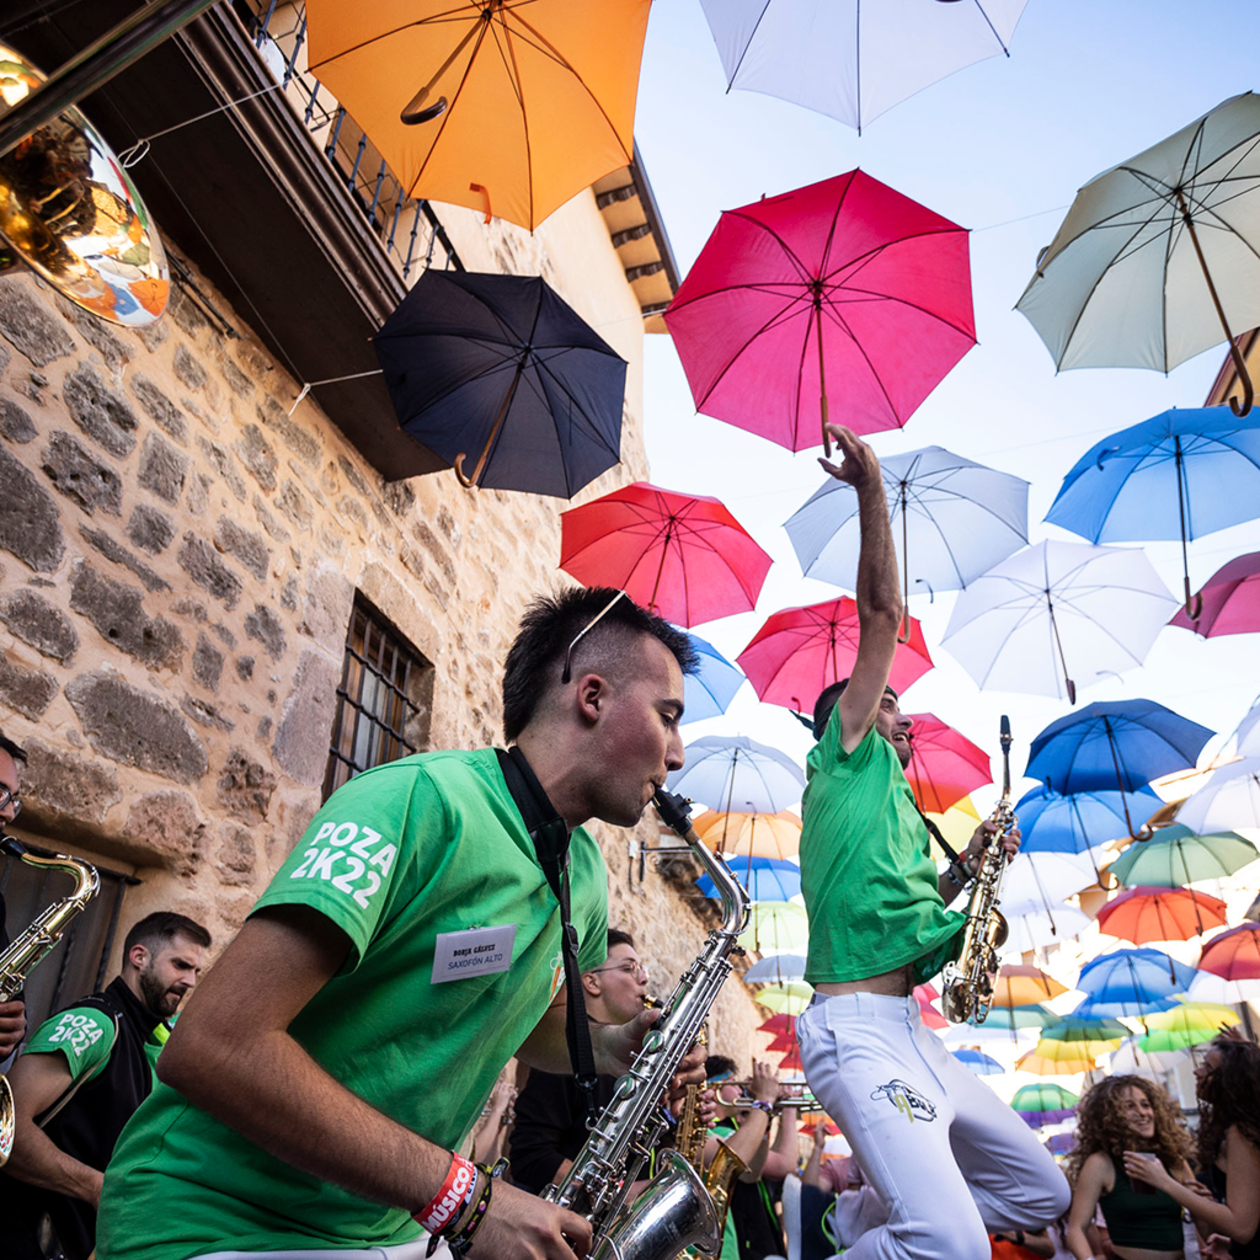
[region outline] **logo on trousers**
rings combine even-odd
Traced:
[[[912,1123],[916,1120],[933,1121],[936,1117],[936,1106],[907,1083],[898,1079],[894,1079],[871,1092],[871,1099],[886,1098]]]

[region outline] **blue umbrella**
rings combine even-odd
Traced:
[[[1209,408],[1173,409],[1103,439],[1088,451],[1068,473],[1046,519],[1095,542],[1167,540],[1181,538],[1187,615],[1193,617],[1186,541],[1260,516],[1260,415],[1239,419],[1227,405]]]
[[[1032,742],[1026,776],[1043,782],[1049,790],[1065,795],[1088,791],[1136,792],[1161,775],[1193,767],[1200,749],[1214,733],[1153,701],[1139,699],[1119,702],[1097,702],[1046,727]],[[1130,835],[1135,834],[1127,800],[1121,800]]]
[[[732,871],[747,890],[753,901],[787,901],[801,892],[801,878],[799,865],[786,860],[757,857],[749,857],[732,861]],[[707,898],[718,899],[719,893],[710,877],[706,875],[696,880],[697,889]]]
[[[746,677],[738,667],[730,662],[708,642],[693,634],[687,633],[700,663],[697,672],[684,678],[685,724],[723,714]]]
[[[1029,853],[1041,851],[1080,853],[1128,833],[1127,821],[1129,817],[1146,818],[1163,805],[1162,799],[1147,786],[1134,792],[1104,791],[1077,792],[1066,796],[1049,790],[1042,785],[1026,794],[1015,807],[1023,836],[1022,851]]]
[[[750,983],[769,983],[780,984],[803,980],[806,963],[805,956],[794,954],[779,954],[763,958],[748,969],[743,975],[743,980]]]
[[[976,1075],[986,1075],[1003,1074],[1005,1070],[998,1061],[976,1049],[966,1047],[950,1052]]]
[[[1139,1016],[1153,1010],[1169,1009],[1176,1004],[1173,995],[1185,993],[1198,973],[1192,967],[1179,963],[1163,952],[1147,948],[1119,950],[1096,958],[1082,968],[1076,987],[1086,993],[1086,999],[1071,1013],[1075,1018],[1091,1020],[1124,1016]]]
[[[1041,1003],[1015,1007],[1007,1007],[991,1006],[985,1021],[985,1027],[1011,1030],[1028,1028],[1040,1029],[1058,1022],[1062,1018]]]

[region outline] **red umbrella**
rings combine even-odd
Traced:
[[[943,813],[966,796],[975,788],[992,782],[989,754],[930,713],[912,715],[913,725],[910,732],[911,760],[905,771],[920,809],[926,812]]]
[[[847,596],[812,606],[786,609],[771,615],[737,659],[763,702],[780,704],[800,712],[811,712],[816,698],[825,687],[848,676],[856,659],[860,631],[855,601]],[[919,622],[911,617],[909,643],[898,645],[888,681],[899,693],[933,667]]]
[[[1260,924],[1248,922],[1217,936],[1204,949],[1196,967],[1233,981],[1260,978]]]
[[[724,213],[665,314],[698,410],[796,450],[827,442],[828,401],[835,402],[838,419],[860,434],[901,427],[943,377],[975,343],[967,231],[857,170]]]
[[[1119,895],[1099,911],[1097,921],[1100,929],[1109,935],[1140,945],[1152,941],[1187,940],[1210,928],[1224,926],[1226,919],[1226,903],[1210,895],[1184,888],[1137,886]]]
[[[796,1017],[781,1013],[771,1017],[758,1026],[757,1031],[779,1034],[787,1033],[795,1037],[795,1027]]]
[[[794,1034],[782,1033],[775,1036],[774,1040],[766,1047],[766,1053],[785,1053],[794,1051],[796,1047],[796,1042]]]
[[[931,1004],[933,1000],[937,999],[940,995],[931,983],[915,986],[912,993],[919,1005],[923,1022],[929,1029],[938,1029],[948,1027],[948,1021]]]
[[[562,514],[562,553],[559,566],[583,583],[623,588],[636,602],[685,627],[753,608],[772,560],[717,499],[664,490],[645,482],[636,482]]]
[[[1202,601],[1200,615],[1192,621],[1182,607],[1168,624],[1192,630],[1204,638],[1260,631],[1260,551],[1236,557],[1218,570],[1206,584],[1196,598]]]
[[[780,1061],[777,1071],[784,1072],[802,1072],[803,1068],[798,1050],[794,1049],[789,1053],[785,1055]]]

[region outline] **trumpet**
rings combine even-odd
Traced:
[[[793,1109],[805,1113],[822,1112],[826,1110],[807,1086],[790,1087],[796,1091],[778,1099],[771,1106],[772,1114],[779,1114],[786,1109]],[[741,1091],[733,1100],[719,1099],[723,1105],[741,1109],[748,1109],[753,1107],[757,1101],[747,1089],[751,1082],[746,1080],[737,1082],[722,1082],[739,1085]]]

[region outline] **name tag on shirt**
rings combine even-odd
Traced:
[[[499,927],[490,927],[440,934],[436,937],[432,984],[507,971],[510,968],[516,931],[516,924]]]

